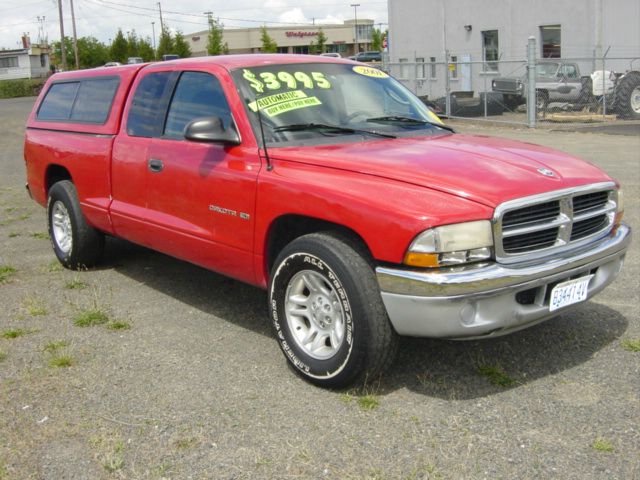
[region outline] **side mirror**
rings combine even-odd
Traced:
[[[200,142],[206,142],[219,143],[231,145],[237,145],[241,144],[239,135],[232,122],[226,130],[220,117],[204,117],[198,118],[190,122],[185,128],[184,133],[184,137],[188,140]]]

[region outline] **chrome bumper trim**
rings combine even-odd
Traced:
[[[456,270],[452,268],[429,272],[394,269],[379,266],[376,271],[384,303],[394,328],[400,335],[455,338],[472,338],[509,333],[557,315],[564,310],[549,312],[548,305],[544,305],[544,293],[550,284],[598,269],[589,286],[588,299],[599,292],[615,279],[622,267],[626,250],[631,240],[631,229],[623,223],[614,234],[584,251],[560,258],[548,259],[544,263],[521,266],[492,263]],[[539,288],[535,303],[523,305],[516,300],[516,293],[534,288]]]

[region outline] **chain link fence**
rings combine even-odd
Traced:
[[[539,59],[535,57],[535,40],[530,39],[527,58],[516,60],[472,61],[470,55],[444,55],[445,61],[438,61],[434,58],[413,58],[396,62],[384,61],[382,68],[404,84],[442,117],[485,120],[530,126],[557,124],[601,123],[619,121],[640,120],[640,58],[626,58],[601,56]]]

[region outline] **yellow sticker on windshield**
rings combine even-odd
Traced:
[[[287,92],[272,95],[260,98],[256,101],[249,103],[249,107],[252,111],[256,112],[259,108],[263,110],[273,105],[287,101],[299,99],[303,98],[307,98],[307,96],[303,91],[299,90]]]
[[[388,78],[388,74],[378,69],[373,67],[359,66],[354,66],[353,71],[361,75],[376,78]]]
[[[277,104],[260,111],[271,117],[273,117],[290,111],[313,106],[322,105],[322,102],[316,97],[308,97],[300,99],[290,100]]]
[[[431,120],[435,123],[441,124],[444,125],[444,123],[433,111],[429,110],[428,111],[428,115]]]

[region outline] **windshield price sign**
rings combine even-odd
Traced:
[[[285,88],[294,90],[299,88],[312,89],[316,88],[327,89],[331,88],[331,84],[322,72],[310,72],[309,74],[299,71],[291,73],[286,71],[273,72],[271,71],[264,71],[257,74],[248,69],[243,69],[243,77],[253,89],[259,93],[264,93],[265,89],[270,90],[278,90]]]

